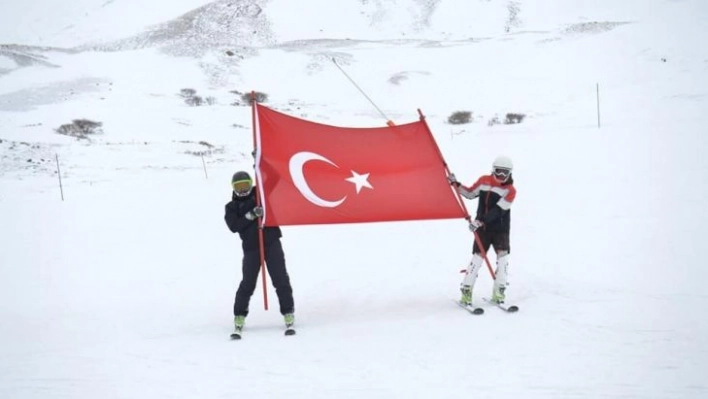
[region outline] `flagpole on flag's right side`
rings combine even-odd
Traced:
[[[261,200],[260,190],[262,190],[262,185],[259,178],[258,167],[258,163],[260,159],[257,146],[258,142],[256,133],[257,129],[257,117],[256,108],[257,104],[255,91],[251,91],[252,116],[253,134],[253,153],[255,157],[255,162],[254,167],[257,179],[255,180],[258,187],[255,194],[257,206],[261,206],[262,201]],[[260,216],[258,226],[259,247],[260,257],[260,263],[262,279],[262,283],[264,303],[264,309],[268,311],[268,304],[265,259],[263,229],[263,217]]]
[[[443,163],[447,175],[446,177],[451,175],[447,162],[445,161],[441,151],[434,138],[425,118],[425,117],[420,109],[418,109],[420,120],[425,127],[429,136]],[[476,232],[473,232],[474,238],[482,256],[493,279],[496,279],[495,273],[488,258],[480,239]],[[458,200],[458,202],[462,208],[465,214],[465,219],[469,222],[471,221],[471,217],[458,190],[454,190]]]

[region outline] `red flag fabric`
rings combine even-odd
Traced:
[[[427,124],[423,121],[400,125],[375,128],[359,128],[337,127],[311,122],[280,113],[255,103],[256,165],[259,193],[265,212],[263,222],[265,226],[346,223],[456,218],[465,218],[465,213],[458,197],[447,182],[444,162]]]

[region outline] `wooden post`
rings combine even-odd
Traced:
[[[63,188],[61,177],[60,167],[59,165],[58,154],[55,154],[57,167],[57,170],[59,182],[61,197],[62,201],[64,201]]]
[[[208,179],[208,176],[206,167],[204,159],[204,155],[202,154],[201,156],[206,179]]]
[[[601,126],[600,104],[599,89],[599,83],[597,83],[596,86],[597,107],[597,120],[598,128],[602,127]]]

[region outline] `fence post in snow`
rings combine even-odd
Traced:
[[[59,165],[58,154],[55,154],[57,167],[57,171],[60,189],[61,197],[62,201],[64,201],[63,191],[63,187],[61,177],[60,167]]]
[[[206,167],[204,159],[204,155],[202,154],[201,156],[206,179],[208,179],[208,176]]]
[[[599,84],[597,82],[596,87],[597,107],[597,118],[598,128],[602,127],[601,126],[600,109]]]

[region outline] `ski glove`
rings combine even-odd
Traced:
[[[474,232],[479,228],[483,226],[483,223],[477,220],[474,220],[469,223],[469,230],[472,232]]]
[[[264,213],[263,210],[264,209],[260,206],[256,206],[252,211],[255,216],[258,217],[262,217]]]
[[[450,173],[447,178],[450,184],[456,186],[460,186],[460,183],[458,182],[454,173]]]
[[[254,220],[259,217],[263,217],[263,208],[259,206],[257,206],[252,210],[245,214],[246,219],[250,220]]]

